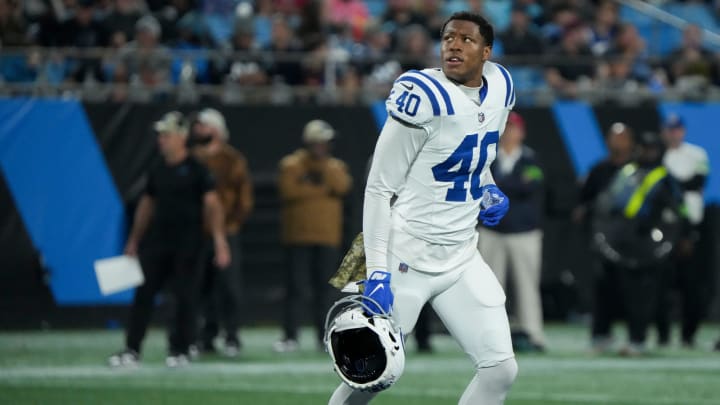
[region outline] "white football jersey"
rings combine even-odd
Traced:
[[[448,79],[439,68],[405,72],[397,79],[386,102],[387,111],[392,118],[410,126],[424,128],[427,137],[408,169],[403,182],[395,192],[397,199],[392,208],[392,232],[389,243],[391,252],[407,262],[412,267],[425,271],[444,271],[437,268],[437,263],[466,256],[474,251],[475,229],[480,208],[481,186],[493,182],[489,168],[496,155],[496,144],[506,125],[507,117],[515,102],[515,95],[511,76],[505,68],[493,62],[485,62],[483,72],[483,87],[474,89],[456,84]]]
[[[681,182],[685,182],[698,175],[706,177],[709,173],[709,162],[707,153],[702,147],[684,142],[679,147],[667,150],[663,159],[663,163],[667,168],[671,175]],[[684,192],[684,202],[687,209],[689,221],[693,224],[698,224],[702,221],[704,212],[704,203],[702,191],[688,190]]]

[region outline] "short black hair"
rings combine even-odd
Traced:
[[[494,42],[494,30],[491,24],[482,16],[478,14],[466,11],[460,11],[462,12],[457,12],[451,15],[443,25],[441,31],[441,35],[443,34],[448,23],[453,20],[461,20],[473,22],[478,26],[480,34],[483,36],[487,45],[492,47]]]

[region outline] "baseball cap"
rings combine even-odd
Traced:
[[[334,129],[327,122],[317,119],[309,122],[305,125],[302,138],[304,142],[311,143],[316,143],[327,142],[333,139],[335,135]]]
[[[199,113],[198,117],[198,121],[204,124],[219,130],[222,135],[223,139],[227,139],[228,135],[228,131],[225,120],[223,116],[218,110],[211,108],[205,108]]]
[[[684,122],[684,120],[678,115],[673,113],[668,116],[664,123],[664,128],[671,129],[685,128]]]
[[[163,115],[161,119],[153,124],[153,129],[160,133],[172,133],[181,135],[186,136],[188,132],[188,128],[184,118],[183,114],[177,111],[172,111]]]
[[[523,129],[525,129],[525,122],[522,116],[516,112],[515,113],[514,111],[509,113],[508,119],[508,123],[511,124],[515,125]]]

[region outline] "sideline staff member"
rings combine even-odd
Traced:
[[[139,203],[125,250],[125,254],[139,256],[146,282],[136,290],[130,312],[125,349],[111,356],[108,360],[111,367],[124,367],[137,365],[140,359],[141,343],[145,336],[153,309],[155,297],[165,283],[169,281],[170,292],[176,303],[176,313],[172,318],[176,324],[170,329],[176,332],[169,335],[169,351],[166,363],[169,368],[188,364],[188,349],[193,340],[195,332],[195,298],[200,271],[201,248],[203,244],[203,217],[211,225],[216,255],[215,259],[218,267],[225,267],[231,261],[228,246],[223,229],[223,211],[211,177],[207,169],[190,156],[186,144],[188,129],[183,116],[178,112],[169,112],[153,125],[158,134],[157,143],[164,160],[150,171],[146,190]]]

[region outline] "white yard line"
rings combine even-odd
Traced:
[[[102,365],[40,366],[0,366],[0,380],[26,378],[105,377],[154,375],[177,371],[183,375],[231,374],[244,375],[267,375],[284,374],[288,375],[329,374],[333,373],[330,361],[317,359],[298,362],[266,363],[257,362],[247,363],[195,363],[182,370],[168,370],[162,363],[142,364],[138,369],[128,370],[115,370]],[[669,371],[684,370],[704,372],[709,371],[720,371],[720,361],[714,358],[702,359],[546,359],[539,358],[526,359],[519,358],[521,376],[561,372],[586,371],[605,371],[609,370],[626,371],[638,370],[643,372],[654,371]],[[409,359],[406,365],[406,372],[438,374],[449,372],[472,372],[471,363],[465,359],[455,359],[445,360],[433,358],[431,359]]]

